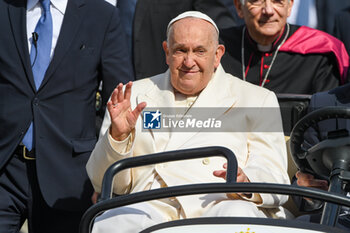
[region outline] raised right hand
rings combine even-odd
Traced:
[[[107,108],[109,112],[111,120],[110,133],[113,138],[118,141],[121,141],[128,137],[128,136],[132,131],[135,127],[137,119],[142,111],[146,106],[145,102],[138,104],[134,110],[131,109],[131,105],[130,101],[131,93],[132,81],[126,84],[125,91],[124,93],[123,88],[123,84],[121,83],[115,88],[111,96],[110,100],[107,104]]]

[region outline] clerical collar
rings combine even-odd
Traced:
[[[263,45],[257,44],[257,47],[260,52],[267,52],[271,51],[272,47],[272,44],[267,45]]]
[[[268,69],[262,82],[260,86],[262,86],[263,87],[266,82],[267,79],[271,69],[273,65],[278,53],[280,48],[284,43],[286,41],[289,34],[290,29],[290,25],[288,23],[287,26],[287,32],[282,34],[282,35],[285,34],[281,42],[279,42],[277,48],[276,48],[272,58],[272,60]],[[241,55],[242,73],[242,77],[245,82],[246,80],[246,76],[245,57],[245,39],[246,31],[247,31],[245,27],[244,26],[242,30],[241,49]],[[279,40],[278,38],[277,41]]]

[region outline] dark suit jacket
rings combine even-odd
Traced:
[[[323,107],[330,106],[339,106],[350,107],[350,85],[348,84],[336,88],[329,91],[317,93],[313,95],[310,101],[309,109],[308,111],[310,112]],[[333,131],[339,129],[346,129],[350,130],[350,121],[343,119],[338,118],[340,119],[335,119],[325,120],[318,123],[316,127],[316,131],[312,130],[307,131],[305,137],[305,141],[306,145],[304,146],[310,147],[314,145],[320,141],[326,139],[327,135],[329,131]]]
[[[162,43],[166,38],[166,29],[169,22],[178,15],[186,11],[193,10],[200,11],[210,16],[215,21],[219,28],[225,28],[236,25],[239,20],[234,10],[233,0],[149,0],[138,0],[135,11],[133,31],[133,57],[135,73],[137,79],[148,77],[165,72],[168,67],[166,63]]]
[[[348,24],[350,21],[350,7],[338,13],[335,19],[334,33],[337,38],[341,40],[344,44],[349,55],[350,53],[350,31],[348,25]],[[350,72],[348,69],[348,82],[350,82]]]
[[[350,107],[350,84],[348,84],[338,87],[329,91],[317,93],[312,96],[309,107],[310,112],[317,109],[324,107],[331,106],[339,106]],[[350,120],[342,119],[332,119],[319,122],[315,128],[310,128],[305,134],[304,147],[309,148],[322,140],[326,139],[327,135],[329,131],[333,131],[339,129],[347,129],[350,133]],[[299,208],[303,211],[310,211],[318,209],[323,206],[318,204],[314,206],[309,204],[300,197],[293,197],[293,199]]]
[[[334,20],[337,13],[344,9],[348,7],[350,7],[350,1],[346,0],[316,0],[316,4],[317,18],[318,24],[317,29],[318,29],[322,30],[330,34],[334,34]]]
[[[341,40],[344,44],[347,50],[348,54],[350,54],[350,32],[348,23],[350,22],[350,7],[338,13],[335,19],[335,36]]]
[[[43,81],[37,92],[35,88],[28,50],[26,27],[26,0],[0,0],[0,133],[0,168],[4,167],[23,137],[32,120],[34,123],[34,140],[36,152],[36,161],[38,180],[43,196],[49,206],[70,210],[83,210],[91,204],[90,198],[92,193],[92,189],[85,170],[85,165],[96,142],[95,121],[95,97],[98,86],[99,80],[103,80],[103,87],[102,96],[105,102],[118,82],[124,83],[133,78],[132,67],[128,59],[124,35],[121,30],[118,10],[106,2],[99,0],[69,0],[54,54]]]

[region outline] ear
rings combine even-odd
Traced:
[[[224,45],[220,44],[219,44],[216,50],[215,59],[214,67],[217,68],[219,66],[221,59],[225,52],[225,48]]]
[[[169,64],[169,60],[168,62],[169,56],[169,49],[167,43],[167,41],[163,41],[162,45],[166,58],[166,62],[168,66]]]
[[[243,19],[244,17],[243,10],[243,6],[240,0],[234,0],[234,3],[238,16]]]
[[[290,0],[288,4],[289,4],[288,7],[288,18],[290,16],[294,2],[294,0]]]

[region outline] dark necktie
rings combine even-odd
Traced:
[[[36,40],[33,37],[32,42],[30,57],[32,66],[32,70],[35,84],[37,90],[38,90],[45,75],[45,73],[50,62],[50,57],[52,42],[52,18],[50,10],[50,0],[40,0],[43,10],[42,14],[35,28],[35,32],[38,37]],[[29,151],[33,148],[33,122],[31,122],[30,126],[23,139],[22,143],[27,147]]]

